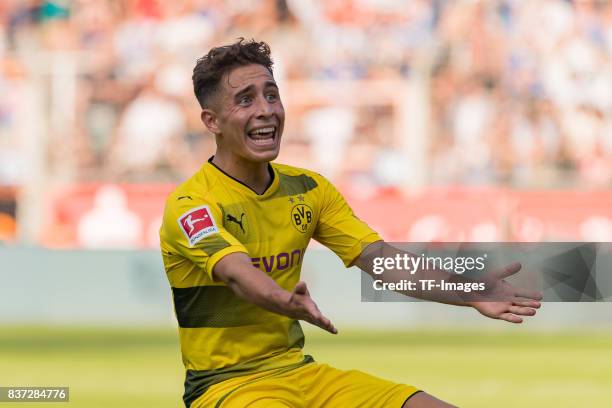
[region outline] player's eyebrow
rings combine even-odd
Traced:
[[[255,88],[254,85],[251,84],[237,92],[234,96],[234,99],[237,99],[246,94],[253,92],[254,88]]]
[[[278,86],[275,81],[266,81],[264,85],[264,88],[272,87],[278,90]]]
[[[234,97],[234,99],[237,99],[246,94],[250,93],[254,91],[255,87],[253,84],[251,84],[237,92]],[[275,81],[266,81],[264,84],[264,89],[272,87],[278,90],[278,86]]]

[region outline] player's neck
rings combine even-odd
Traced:
[[[227,158],[217,152],[213,158],[212,163],[228,175],[244,184],[253,190],[258,194],[263,194],[271,182],[272,176],[268,168],[268,162],[261,162],[263,163],[245,161],[234,158]]]

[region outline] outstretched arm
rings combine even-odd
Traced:
[[[271,278],[259,269],[253,267],[249,258],[245,253],[232,253],[222,258],[214,267],[213,274],[214,278],[227,284],[236,295],[266,310],[300,320],[304,320],[333,334],[338,333],[331,321],[322,314],[311,297],[305,282],[299,281],[291,293],[282,288]]]
[[[518,272],[522,268],[520,263],[511,264],[500,270],[490,274],[482,280],[476,280],[442,270],[418,270],[413,274],[407,276],[406,271],[393,269],[386,271],[381,275],[374,275],[372,271],[373,257],[393,257],[399,251],[383,241],[377,241],[366,247],[353,263],[377,279],[381,279],[385,282],[399,282],[404,279],[410,279],[416,282],[420,280],[430,280],[460,283],[483,283],[486,289],[480,292],[472,292],[468,294],[462,292],[446,291],[439,288],[433,288],[423,289],[420,285],[416,285],[414,290],[397,292],[416,298],[460,306],[471,306],[485,316],[514,323],[520,323],[524,320],[519,316],[533,316],[541,305],[540,301],[543,296],[539,292],[515,287],[504,280],[506,278]]]

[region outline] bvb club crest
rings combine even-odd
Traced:
[[[291,216],[292,222],[296,229],[302,233],[306,233],[312,223],[313,219],[313,212],[310,206],[303,204],[298,204],[293,207],[291,212]]]

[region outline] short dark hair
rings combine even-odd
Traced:
[[[238,41],[232,44],[213,48],[204,56],[198,59],[194,69],[192,78],[195,95],[201,107],[205,108],[210,106],[211,100],[219,89],[219,85],[222,78],[228,72],[237,67],[252,64],[259,64],[265,67],[272,73],[272,68],[273,62],[270,55],[271,53],[269,45],[262,41],[257,43],[254,39],[248,40],[239,37]]]

